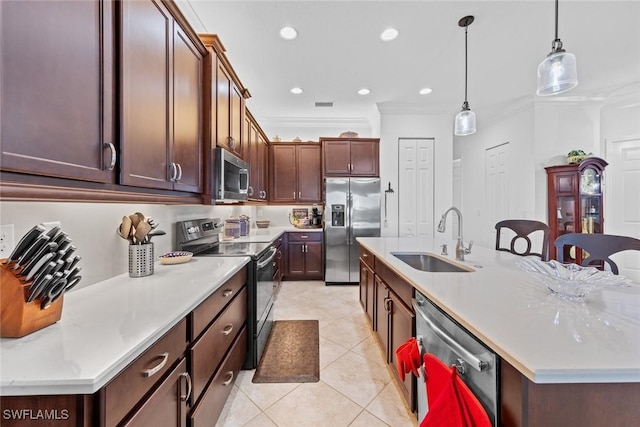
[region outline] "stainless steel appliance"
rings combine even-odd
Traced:
[[[213,175],[214,180],[213,184],[215,199],[220,202],[227,202],[244,201],[248,200],[249,174],[249,167],[248,163],[222,148],[218,147],[215,150],[215,167]]]
[[[326,178],[324,182],[325,189],[324,228],[325,250],[325,280],[326,284],[359,283],[359,245],[356,240],[357,237],[380,237],[380,178]]]
[[[499,426],[498,397],[498,379],[499,371],[497,363],[497,355],[456,322],[427,299],[424,295],[417,291],[413,303],[416,314],[416,337],[421,344],[423,351],[433,354],[447,365],[455,367],[459,375],[481,403],[494,426]],[[418,414],[419,420],[423,420],[427,412],[427,398],[425,384],[420,378],[418,384]]]
[[[256,368],[262,354],[273,323],[273,306],[275,295],[275,264],[274,260],[277,250],[273,244],[266,242],[259,243],[241,242],[220,242],[218,236],[223,227],[219,217],[176,222],[176,236],[178,250],[193,252],[195,257],[208,256],[248,256],[252,258],[248,268],[247,291],[247,326],[249,339],[244,369],[252,369]]]

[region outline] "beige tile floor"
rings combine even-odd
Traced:
[[[302,426],[401,427],[417,427],[417,419],[408,412],[384,362],[382,353],[378,348],[358,300],[358,286],[326,286],[320,281],[283,282],[274,308],[276,320],[304,319],[318,319],[320,328],[320,381],[316,383],[252,384],[253,370],[240,372],[216,426],[223,427]]]

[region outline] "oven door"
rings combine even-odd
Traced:
[[[460,377],[474,394],[481,403],[494,426],[498,426],[498,378],[497,355],[456,322],[417,291],[413,303],[416,314],[416,337],[421,343],[422,351],[434,355],[447,365],[456,368]],[[420,380],[417,391],[418,401],[418,416],[421,421],[428,411],[426,389],[424,382]]]
[[[256,318],[260,323],[267,315],[268,310],[273,302],[273,290],[274,261],[277,251],[274,246],[270,246],[270,248],[256,261]]]

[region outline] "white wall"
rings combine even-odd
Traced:
[[[398,138],[435,138],[434,156],[435,172],[434,193],[435,213],[436,217],[450,207],[452,202],[452,150],[453,114],[429,114],[425,113],[397,114],[387,114],[382,110],[380,117],[380,167],[381,185],[383,190],[387,188],[389,181],[396,194],[388,196],[388,227],[382,227],[381,236],[397,236],[398,228]]]
[[[461,158],[463,163],[462,190],[462,210],[464,218],[464,235],[465,241],[473,240],[475,244],[487,247],[493,247],[495,243],[487,232],[488,208],[485,203],[487,191],[485,179],[485,154],[486,150],[505,143],[509,143],[509,155],[507,173],[509,178],[508,201],[509,217],[547,220],[545,216],[536,215],[533,194],[535,194],[535,169],[540,167],[532,160],[534,153],[534,124],[533,105],[530,101],[520,105],[512,112],[501,115],[500,120],[493,121],[478,115],[478,129],[475,134],[463,137],[454,137],[453,148],[453,158]]]

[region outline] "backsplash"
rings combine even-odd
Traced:
[[[154,238],[154,253],[158,256],[175,249],[175,222],[190,219],[208,217],[218,217],[222,219],[243,214],[249,216],[253,227],[255,219],[269,219],[272,226],[290,226],[288,216],[293,206],[259,206],[225,205],[208,206],[198,205],[177,205],[97,203],[46,202],[0,202],[0,225],[13,224],[16,243],[34,224],[46,222],[60,222],[62,229],[69,235],[77,249],[76,254],[83,258],[79,263],[83,279],[71,292],[94,283],[128,272],[128,242],[122,239],[116,231],[124,215],[140,212],[159,223],[158,229],[163,230],[168,234]]]

